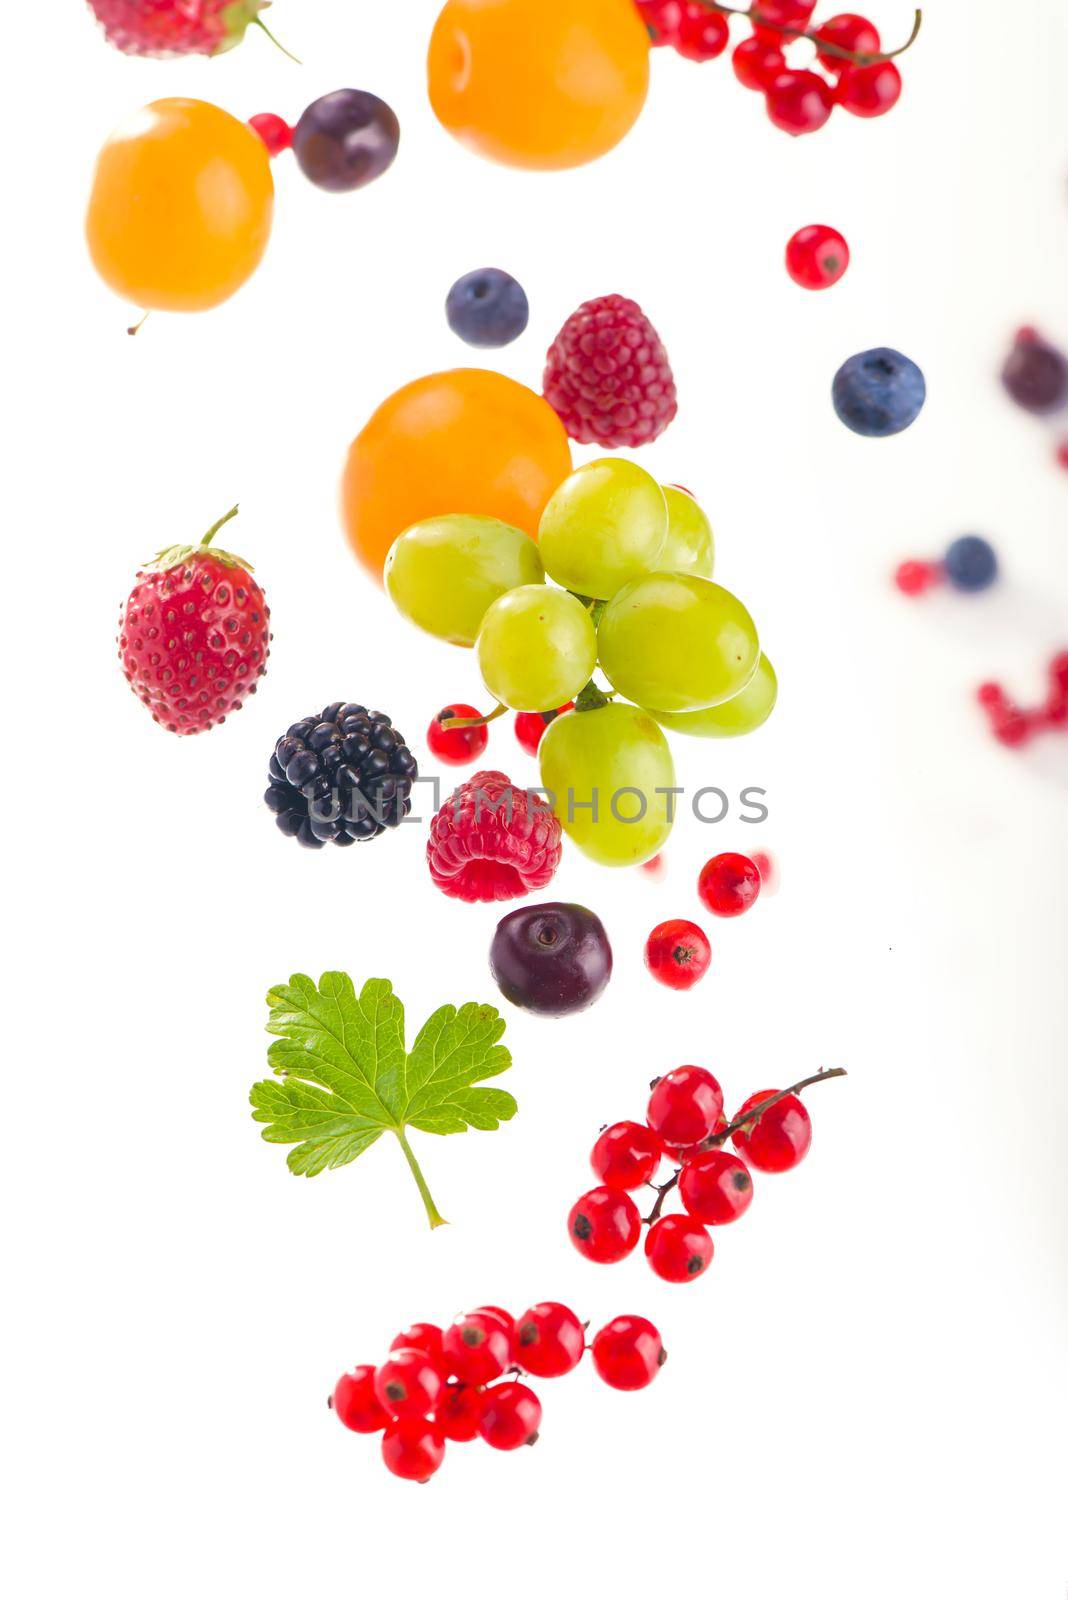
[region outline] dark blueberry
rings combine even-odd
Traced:
[[[319,758],[314,752],[305,749],[297,753],[286,767],[285,774],[286,780],[296,788],[300,788],[318,775],[320,768]]]
[[[1030,328],[1018,333],[1014,346],[1003,367],[1001,376],[1003,385],[1016,404],[1035,414],[1043,414],[1058,410],[1068,398],[1068,362],[1059,350],[1045,342]]]
[[[490,949],[491,972],[506,998],[519,1007],[542,1015],[561,1016],[586,1009],[601,995],[612,973],[612,952],[602,921],[586,908],[573,904],[549,903],[512,911],[498,924]]]
[[[280,739],[275,748],[275,756],[280,767],[284,769],[292,758],[296,755],[303,746],[303,741],[287,734]]]
[[[338,720],[338,714],[341,710],[344,703],[338,702],[325,707],[322,712],[319,721],[322,723],[332,723]]]
[[[325,720],[314,727],[308,736],[307,743],[310,749],[320,753],[330,745],[340,741],[340,732],[335,722]]]
[[[509,344],[521,335],[529,322],[529,305],[525,291],[515,278],[498,268],[485,268],[469,272],[454,283],[446,299],[446,315],[450,328],[468,345],[485,348],[498,348]]]
[[[390,106],[370,92],[344,88],[325,95],[308,106],[300,118],[293,133],[293,151],[304,175],[318,186],[333,193],[359,189],[385,172],[396,158],[400,135],[399,121]]]
[[[264,799],[266,804],[271,811],[278,813],[288,810],[292,802],[291,791],[285,787],[273,785],[265,792]]]
[[[840,420],[855,433],[868,437],[884,437],[900,433],[914,422],[922,409],[926,395],[925,381],[921,369],[907,357],[892,349],[883,347],[862,352],[849,358],[836,373],[832,387],[833,406]]]
[[[960,591],[970,593],[980,592],[993,584],[998,575],[998,563],[996,553],[987,540],[975,535],[966,535],[955,540],[946,551],[943,563],[946,578],[952,586]]]

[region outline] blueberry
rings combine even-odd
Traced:
[[[972,593],[984,590],[996,580],[998,573],[998,563],[996,553],[987,540],[975,535],[965,535],[955,540],[946,551],[943,564],[946,578],[953,587],[963,592]]]
[[[882,347],[859,353],[849,358],[839,369],[833,381],[832,400],[839,419],[855,433],[869,437],[885,437],[901,432],[914,422],[922,409],[926,396],[924,375],[917,365],[898,351]]]
[[[369,92],[343,88],[321,97],[305,109],[294,130],[293,150],[301,170],[315,185],[332,192],[344,192],[362,187],[385,172],[397,154],[400,135],[399,121],[389,105]]]
[[[453,284],[446,299],[446,315],[450,328],[467,344],[478,347],[495,348],[509,344],[522,334],[528,324],[529,308],[526,294],[520,283],[508,273],[496,268],[486,268],[467,273]]]

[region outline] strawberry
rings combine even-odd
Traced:
[[[210,530],[198,546],[176,545],[163,550],[138,578],[119,618],[119,659],[128,682],[160,725],[181,736],[207,730],[240,707],[265,672],[269,646],[269,608],[247,561],[209,546],[217,531],[237,513],[236,506]]]
[[[259,14],[271,0],[88,0],[110,43],[126,54],[157,57],[192,54],[217,55],[241,43],[250,24],[263,27]]]

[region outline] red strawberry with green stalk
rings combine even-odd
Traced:
[[[237,514],[237,506],[211,528],[199,545],[175,545],[164,550],[139,574],[119,619],[119,658],[128,683],[161,726],[179,735],[209,730],[239,708],[265,672],[269,646],[269,607],[247,561],[211,546],[216,533]]]
[[[117,48],[130,55],[156,57],[197,54],[211,56],[221,54],[241,43],[249,27],[256,26],[278,45],[259,14],[269,6],[271,0],[89,0],[90,6],[104,30],[106,38]]]

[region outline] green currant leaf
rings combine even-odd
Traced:
[[[277,1078],[254,1083],[250,1095],[253,1119],[265,1125],[262,1136],[268,1142],[292,1145],[286,1161],[292,1172],[309,1177],[354,1161],[386,1131],[396,1135],[421,1194],[432,1228],[442,1222],[406,1136],[407,1127],[442,1136],[474,1128],[491,1132],[514,1115],[518,1106],[509,1092],[480,1085],[511,1067],[510,1053],[499,1041],[506,1026],[495,1008],[485,1005],[441,1006],[422,1027],[409,1054],[406,1049],[404,1009],[387,979],[369,979],[358,995],[347,973],[323,973],[318,985],[302,973],[268,991],[268,1031],[278,1036],[268,1049],[268,1061]]]

